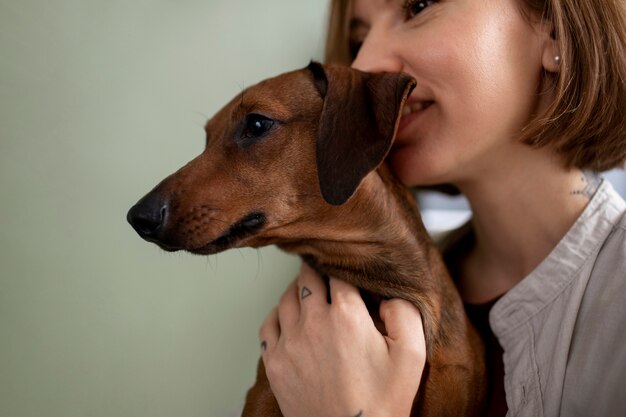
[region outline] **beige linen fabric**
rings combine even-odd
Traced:
[[[505,384],[506,398],[509,409],[507,416],[560,416],[611,417],[626,416],[626,204],[607,181],[603,182],[580,217],[548,257],[529,275],[507,293],[495,304],[490,313],[490,324],[504,351]]]

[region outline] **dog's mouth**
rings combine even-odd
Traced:
[[[222,235],[205,245],[195,248],[187,249],[190,253],[205,255],[213,254],[221,252],[231,248],[243,239],[251,236],[259,232],[267,222],[265,214],[261,212],[254,212],[245,216],[230,226]]]

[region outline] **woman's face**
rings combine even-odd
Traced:
[[[404,108],[412,111],[402,117],[391,159],[392,165],[402,181],[408,185],[431,184],[446,182],[457,184],[477,179],[482,175],[493,175],[515,156],[515,150],[522,146],[515,139],[533,114],[542,108],[547,97],[539,94],[546,37],[539,23],[531,24],[529,18],[522,13],[518,0],[353,0],[350,29],[351,43],[357,45],[362,42],[353,64],[355,68],[366,71],[404,71],[417,79],[417,85]]]

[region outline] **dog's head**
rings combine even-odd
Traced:
[[[340,66],[325,66],[312,62],[308,67],[269,79],[245,90],[217,113],[206,125],[206,147],[203,153],[163,181],[129,210],[127,218],[140,236],[168,250],[184,250],[204,254],[216,253],[232,247],[261,246],[299,238],[293,234],[307,233],[293,227],[307,223],[312,227],[332,210],[348,201],[366,175],[377,168],[391,148],[403,104],[416,82],[409,75],[392,73],[366,73]]]

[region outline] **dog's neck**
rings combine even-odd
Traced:
[[[344,274],[358,273],[362,275],[382,270],[384,276],[375,281],[382,283],[381,288],[365,288],[368,290],[377,291],[386,296],[395,295],[384,291],[393,291],[394,282],[400,282],[407,278],[413,280],[427,265],[433,246],[423,226],[414,198],[407,189],[396,180],[384,164],[376,171],[369,174],[352,197],[341,206],[328,206],[326,210],[321,210],[309,224],[298,224],[299,234],[277,244],[281,249],[302,256],[321,272],[337,276],[344,279]]]
[[[410,301],[419,307],[427,304],[429,308],[419,308],[424,312],[433,312],[437,317],[440,313],[434,309],[442,302],[435,302],[448,295],[441,293],[442,284],[433,282],[434,278],[446,273],[438,253],[423,226],[414,198],[406,188],[396,180],[384,164],[376,171],[369,174],[351,199],[342,206],[330,208],[327,213],[319,214],[324,218],[316,220],[315,225],[305,228],[309,232],[301,234],[301,238],[277,245],[286,251],[297,254],[321,273],[341,279],[372,293],[385,297],[407,297],[407,293],[412,295]],[[437,331],[427,323],[440,322],[432,317],[423,317],[427,333]]]

